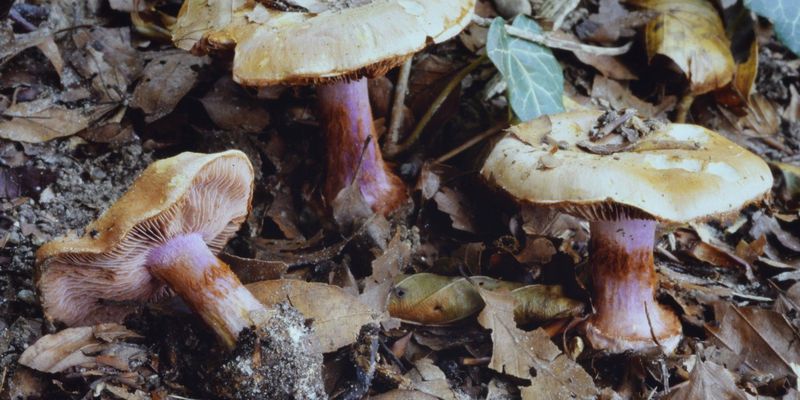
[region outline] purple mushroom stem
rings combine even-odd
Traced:
[[[252,317],[256,313],[265,313],[266,309],[242,284],[226,263],[218,259],[210,250],[200,234],[194,233],[175,237],[158,247],[150,251],[147,262],[147,266],[153,275],[162,280],[184,300],[214,331],[222,343],[230,349],[235,347],[240,331],[254,325]]]
[[[655,301],[657,278],[654,266],[653,251],[656,221],[645,219],[621,219],[614,221],[591,221],[590,260],[596,313],[589,320],[587,326],[587,336],[596,348],[604,348],[613,351],[621,351],[625,349],[639,349],[654,346],[653,336],[664,348],[671,350],[676,345],[681,333],[680,324],[675,314]]]
[[[367,204],[377,213],[386,215],[402,204],[406,196],[406,192],[403,182],[393,174],[385,163],[380,151],[373,123],[366,77],[357,80],[343,81],[322,85],[317,88],[318,103],[327,146],[327,175],[324,189],[324,193],[329,202],[354,180]]]

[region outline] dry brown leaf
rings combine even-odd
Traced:
[[[733,76],[735,66],[730,46],[722,20],[712,3],[707,0],[628,0],[629,4],[660,13],[648,23],[645,29],[648,58],[652,60],[656,54],[661,54],[673,60],[690,82],[690,92],[695,95],[705,93],[724,86],[730,82]]]
[[[419,391],[412,390],[397,389],[381,394],[373,396],[369,396],[369,400],[439,400],[439,398],[435,396]]]
[[[636,33],[632,28],[638,25],[636,20],[639,19],[638,26],[643,24],[647,21],[642,17],[638,16],[622,7],[619,0],[599,0],[598,13],[590,15],[586,20],[576,27],[576,31],[581,39],[607,44],[611,44],[617,41],[621,37],[627,37],[632,36]]]
[[[473,220],[474,213],[471,209],[467,197],[459,191],[448,187],[440,187],[433,197],[439,210],[449,215],[452,222],[452,227],[456,229],[472,233],[477,233],[477,228]]]
[[[260,102],[248,96],[241,87],[236,84],[230,76],[225,75],[218,80],[212,89],[201,98],[201,102],[212,121],[219,127],[226,130],[258,133],[270,124],[270,115]]]
[[[197,57],[185,52],[166,52],[156,57],[148,63],[143,72],[141,80],[134,90],[131,107],[141,109],[146,115],[145,121],[149,123],[171,113],[180,100],[193,88],[197,81],[199,70],[210,61],[207,57]]]
[[[73,52],[70,56],[70,62],[83,78],[90,80],[94,91],[102,101],[119,102],[124,100],[127,95],[127,87],[141,75],[143,67],[142,57],[131,45],[129,28],[114,28],[94,27],[90,29],[82,28],[76,30],[72,37],[73,41],[80,51]]]
[[[270,218],[278,227],[286,239],[293,240],[301,240],[305,238],[302,232],[298,226],[299,222],[299,217],[293,204],[291,188],[284,184],[279,183],[269,188],[273,198],[266,212],[266,216]]]
[[[732,373],[723,367],[715,363],[708,361],[703,361],[698,356],[693,356],[695,360],[694,367],[691,372],[690,380],[674,388],[666,398],[670,400],[695,400],[699,399],[714,400],[744,400],[752,398],[736,386],[736,380]]]
[[[748,58],[743,63],[737,64],[733,79],[731,84],[734,89],[741,97],[744,101],[749,103],[752,92],[755,85],[758,69],[758,56],[759,52],[758,47],[758,40],[753,40],[749,49]]]
[[[106,360],[111,360],[113,354],[122,351],[113,346],[105,346],[121,340],[140,337],[139,335],[116,323],[109,323],[86,327],[68,328],[57,333],[44,336],[31,346],[20,356],[19,363],[25,366],[39,371],[51,373],[58,373],[75,366],[94,367],[100,363],[97,356],[106,355]],[[144,351],[136,346],[132,351],[127,351],[127,357],[131,357]],[[128,370],[128,363],[124,363],[124,370]]]
[[[413,232],[408,232],[405,228],[399,227],[397,231],[387,246],[386,250],[372,262],[372,274],[368,277],[364,279],[364,290],[360,297],[361,301],[371,307],[375,312],[382,313],[387,310],[387,304],[389,296],[395,277],[399,275],[404,267],[410,264],[414,239],[412,238]]]
[[[592,88],[591,97],[600,101],[606,101],[613,109],[622,110],[629,108],[634,108],[643,116],[649,118],[661,118],[665,117],[666,113],[672,110],[677,102],[675,96],[667,96],[663,98],[659,104],[652,104],[644,101],[635,96],[630,90],[617,81],[597,75],[593,81]]]
[[[800,166],[787,163],[773,162],[769,164],[773,167],[773,170],[779,171],[781,179],[781,189],[778,194],[779,198],[790,207],[797,208],[800,204]]]
[[[779,378],[795,373],[792,369],[792,364],[800,364],[800,348],[796,344],[799,338],[796,331],[788,323],[781,314],[770,310],[753,307],[746,307],[740,308],[732,304],[720,302],[714,305],[715,325],[707,324],[706,328],[711,342],[721,347],[726,348],[744,357],[743,367],[754,370],[753,372],[763,374],[771,374],[773,378]]]
[[[509,293],[487,291],[480,288],[480,293],[487,307],[478,315],[478,321],[483,327],[492,331],[492,355],[489,367],[498,372],[507,374],[523,379],[531,379],[531,386],[522,388],[523,399],[534,399],[546,396],[552,399],[592,399],[598,394],[590,375],[577,364],[559,351],[544,331],[540,329],[529,332],[518,329],[514,321],[514,299]]]
[[[54,139],[73,135],[87,128],[96,118],[110,110],[113,106],[105,105],[70,108],[54,103],[53,98],[49,97],[29,102],[13,104],[1,115],[11,120],[0,120],[0,138],[21,142],[34,143],[40,143]]]
[[[450,386],[443,371],[437,366],[433,362],[430,358],[422,358],[414,363],[414,368],[404,376],[409,378],[411,383],[405,389],[414,390],[434,396],[439,399],[446,400],[456,400],[457,398]]]
[[[800,252],[800,239],[796,236],[783,229],[780,224],[774,216],[770,216],[760,211],[753,215],[752,220],[752,226],[749,233],[753,237],[757,238],[763,235],[771,236],[776,238],[780,244],[786,248],[795,252]]]
[[[307,318],[312,320],[312,327],[320,346],[319,351],[325,353],[335,351],[354,342],[358,336],[360,330],[363,325],[374,322],[372,309],[360,302],[358,298],[338,287],[321,283],[306,282],[297,280],[280,279],[253,283],[246,286],[258,300],[270,307],[286,300]]]

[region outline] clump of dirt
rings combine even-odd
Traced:
[[[152,153],[144,150],[138,141],[112,148],[81,143],[77,145],[75,140],[64,140],[37,145],[24,145],[25,168],[54,176],[53,181],[48,186],[35,188],[34,196],[1,200],[0,206],[5,224],[0,225],[0,239],[6,238],[6,243],[0,250],[0,258],[9,260],[0,270],[0,292],[4,299],[15,299],[7,302],[0,302],[0,313],[8,324],[21,314],[30,316],[30,312],[23,312],[25,307],[37,307],[33,285],[33,268],[36,249],[44,243],[69,231],[82,234],[82,229],[97,217],[126,190],[137,176],[152,160]]]
[[[314,350],[312,331],[306,325],[301,313],[287,304],[283,303],[273,310],[265,323],[255,330],[245,330],[240,335],[237,347],[219,367],[211,392],[220,397],[235,399],[321,399],[326,397],[322,383],[322,354]]]

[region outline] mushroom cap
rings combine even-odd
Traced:
[[[150,250],[179,235],[199,233],[215,255],[235,233],[250,211],[254,177],[252,165],[244,153],[233,150],[214,154],[184,153],[149,165],[125,194],[94,222],[85,228],[84,237],[62,237],[40,247],[36,255],[37,283],[46,317],[72,326],[109,322],[121,322],[125,316],[136,309],[136,303],[156,300],[169,294],[165,284],[150,274],[145,262]]]
[[[702,127],[689,124],[670,124],[640,139],[628,149],[606,155],[590,153],[577,145],[589,140],[589,132],[603,112],[590,110],[547,116],[509,128],[509,134],[498,142],[491,152],[482,169],[482,175],[518,199],[538,205],[555,207],[590,220],[613,220],[621,217],[654,219],[666,222],[681,222],[733,212],[751,202],[760,200],[771,188],[773,179],[767,164],[759,157],[718,134]]]
[[[328,4],[328,8],[313,12],[289,12],[268,8],[259,2],[249,1],[238,7],[206,0],[185,0],[173,30],[173,40],[178,47],[203,53],[214,49],[235,47],[233,75],[237,82],[246,86],[262,86],[278,84],[293,84],[300,85],[322,83],[326,81],[378,76],[404,61],[407,57],[433,43],[442,42],[456,35],[471,21],[475,0],[335,0],[311,3]]]

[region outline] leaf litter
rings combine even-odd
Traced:
[[[286,86],[253,90],[238,87],[221,58],[197,57],[173,48],[157,32],[169,25],[179,2],[139,2],[138,14],[130,14],[137,2],[116,1],[56,2],[44,6],[15,2],[13,16],[0,19],[0,329],[0,397],[144,399],[218,397],[231,389],[212,382],[224,375],[210,367],[224,356],[201,324],[176,300],[155,304],[105,335],[102,327],[58,328],[43,320],[33,284],[33,253],[40,244],[68,231],[77,232],[109,206],[151,160],[186,151],[245,150],[257,170],[254,211],[221,258],[268,303],[290,311],[312,331],[325,355],[329,394],[343,393],[374,398],[677,398],[790,398],[797,395],[800,257],[797,174],[800,147],[798,59],[778,40],[787,37],[775,15],[777,38],[765,19],[754,21],[748,57],[729,65],[724,41],[731,40],[715,21],[728,5],[705,7],[706,2],[687,0],[666,11],[658,1],[537,1],[515,21],[494,20],[493,25],[539,32],[575,45],[634,46],[617,56],[547,48],[483,23],[472,23],[459,38],[414,56],[405,104],[393,104],[396,72],[371,82],[370,95],[378,130],[383,133],[396,106],[402,118],[400,137],[408,136],[446,86],[453,87],[408,151],[390,160],[407,183],[417,182],[418,193],[402,216],[374,216],[356,190],[343,191],[338,199],[321,199],[325,150],[318,139],[313,89]],[[591,147],[611,138],[634,146],[647,133],[617,118],[634,108],[640,118],[674,119],[687,93],[703,93],[701,69],[722,70],[712,87],[724,83],[728,68],[741,103],[728,103],[717,93],[697,96],[686,120],[717,130],[770,161],[778,181],[770,202],[753,205],[729,220],[665,228],[658,236],[656,263],[660,277],[659,300],[679,312],[686,337],[675,354],[615,358],[586,348],[576,326],[592,308],[587,271],[588,225],[579,219],[552,211],[517,206],[475,177],[491,135],[461,146],[509,119],[509,109],[522,120],[541,112],[589,106],[609,111]],[[406,278],[436,274],[444,280],[402,314],[391,305]],[[516,2],[480,1],[476,13],[484,19],[528,9]],[[458,318],[437,322],[414,321],[445,304],[454,304]],[[484,280],[476,275],[514,286],[492,291],[471,286]],[[535,287],[526,309],[513,292]],[[453,85],[452,76],[477,59],[478,66]],[[702,51],[689,54],[670,45],[694,42]],[[697,28],[673,33],[677,19]],[[290,6],[317,7],[316,2],[285,2]],[[667,57],[678,66],[677,76],[657,73],[674,69]],[[453,294],[455,281],[470,293]],[[21,353],[41,352],[35,363]],[[545,97],[526,98],[532,88]],[[448,153],[442,164],[431,160]],[[495,64],[479,60],[486,54]]]

